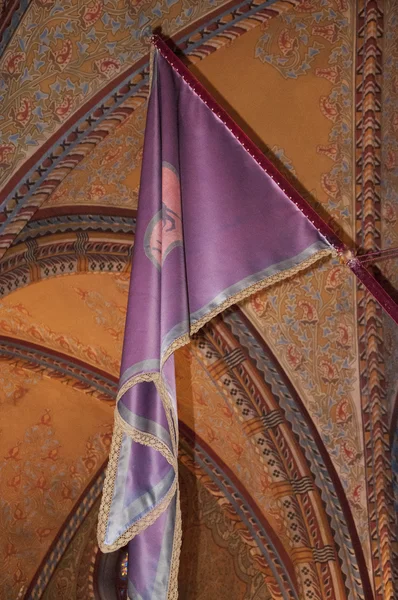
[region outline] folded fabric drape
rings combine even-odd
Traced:
[[[114,434],[99,520],[99,541],[102,551],[109,552],[129,544],[129,597],[134,600],[177,599],[177,580],[181,535],[177,469],[178,427],[173,351],[189,341],[190,336],[222,310],[252,293],[293,275],[333,252],[332,246],[245,147],[238,138],[186,79],[156,50],[153,62],[153,72],[146,127],[133,264]]]

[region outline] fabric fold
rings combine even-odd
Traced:
[[[331,245],[246,150],[233,134],[157,49],[154,58],[151,90],[148,107],[133,263],[114,434],[99,518],[98,538],[101,550],[108,553],[129,543],[129,594],[131,599],[158,600],[177,598],[177,578],[181,536],[181,523],[178,498],[178,424],[173,351],[189,341],[189,337],[219,312],[254,292],[291,276],[332,253]]]

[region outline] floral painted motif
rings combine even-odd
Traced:
[[[49,106],[53,111],[55,117],[61,122],[63,121],[71,114],[73,106],[73,95],[69,93],[64,95],[61,100],[55,101]]]
[[[265,338],[293,381],[319,430],[345,487],[367,558],[370,564],[366,509],[366,499],[362,486],[365,475],[361,429],[359,384],[356,357],[353,280],[339,263],[335,262],[282,285],[273,292],[262,292],[245,303],[245,310]],[[331,169],[320,174],[320,186],[325,195],[318,195],[317,200],[323,203],[328,214],[340,228],[352,235],[355,215],[352,205],[353,128],[351,91],[353,83],[352,62],[352,22],[354,16],[350,3],[331,0],[302,0],[293,11],[279,18],[279,29],[274,22],[266,28],[256,45],[256,59],[275,68],[287,80],[296,80],[310,75],[329,85],[329,91],[319,95],[319,112],[330,125],[329,142],[318,144],[316,151],[323,165],[326,158],[331,164]]]
[[[382,186],[382,242],[384,249],[398,247],[398,142],[397,133],[398,111],[398,76],[396,75],[398,66],[398,47],[396,39],[396,33],[398,26],[398,5],[392,0],[387,0],[385,8],[385,49],[383,55],[383,89],[384,99],[382,107],[382,174],[381,182]],[[389,409],[391,413],[398,391],[398,385],[396,375],[396,366],[398,358],[398,329],[387,317],[383,322],[386,329],[385,342],[385,347],[388,357],[386,361],[387,389]],[[398,285],[397,266],[396,258],[382,262],[378,265],[382,272],[396,289]],[[397,503],[398,501],[398,485],[397,487]]]
[[[56,131],[62,118],[54,109],[61,106],[68,95],[63,118],[70,115],[84,104],[110,80],[130,67],[147,53],[147,36],[161,22],[163,34],[171,35],[223,4],[226,0],[200,0],[196,2],[161,0],[111,0],[107,2],[95,0],[86,3],[76,0],[66,3],[42,0],[30,4],[5,53],[0,60],[0,100],[2,104],[2,114],[7,116],[2,120],[0,130],[0,144],[12,144],[16,146],[13,153],[9,153],[7,162],[0,159],[0,183],[4,184],[21,164],[52,134]],[[29,97],[32,101],[31,117],[22,131],[20,124],[11,113],[12,109],[23,104],[23,99]]]
[[[86,290],[76,287],[74,289],[83,302],[90,308],[97,324],[104,328],[116,341],[122,342],[126,317],[126,305],[119,305],[114,302],[107,301],[101,294],[93,290]]]
[[[271,149],[273,157],[278,159],[288,171],[294,175],[296,175],[296,172],[293,164],[290,159],[286,156],[285,151],[284,149],[279,147],[275,145]]]
[[[133,209],[137,207],[138,197],[139,167],[142,154],[143,135],[145,126],[146,102],[141,99],[137,103],[137,107],[129,118],[111,134],[98,144],[88,157],[75,167],[70,175],[65,178],[53,194],[48,198],[43,207],[64,205],[87,205],[96,204]],[[64,97],[64,102],[69,101]],[[65,105],[66,110],[70,109]]]
[[[398,247],[398,151],[397,128],[398,104],[398,76],[396,75],[398,66],[398,47],[396,34],[398,26],[398,4],[392,0],[388,0],[385,4],[385,27],[383,61],[383,100],[381,116],[382,140],[381,148],[382,152],[382,174],[381,178],[382,192],[382,245],[385,249]],[[398,384],[396,372],[396,366],[398,362],[398,327],[386,316],[383,323],[384,331],[383,347],[386,357],[385,366],[387,402],[392,440],[392,462],[395,515],[398,515],[398,427],[397,422],[393,423],[392,419],[398,396]],[[397,264],[396,258],[379,263],[378,267],[395,288],[398,289]]]
[[[266,64],[272,65],[285,79],[296,79],[312,72],[318,77],[327,80],[330,84],[330,93],[319,98],[319,110],[332,125],[329,137],[330,143],[317,146],[317,152],[334,162],[330,170],[322,175],[321,186],[327,197],[325,207],[329,215],[348,233],[352,233],[353,221],[351,209],[352,183],[350,172],[353,158],[351,140],[352,122],[350,88],[352,77],[352,44],[350,23],[353,17],[348,3],[331,0],[307,0],[298,4],[293,11],[281,17],[278,32],[268,27],[258,40],[255,52],[256,58]],[[321,57],[328,55],[328,65],[319,66]]]
[[[34,343],[50,347],[64,354],[68,354],[91,364],[93,364],[106,371],[115,374],[119,373],[119,362],[111,357],[107,351],[102,347],[85,344],[75,337],[64,333],[55,331],[46,325],[38,323],[24,306],[20,304],[15,305],[11,307],[1,303],[0,308],[2,317],[0,320],[0,332],[6,335],[30,341]]]
[[[31,118],[32,114],[32,100],[28,97],[22,97],[19,103],[19,107],[15,110],[12,108],[9,114],[16,124],[22,126],[20,127],[25,127],[28,123]]]
[[[87,5],[82,7],[80,10],[80,14],[82,19],[82,25],[84,29],[87,29],[95,24],[102,15],[103,13],[104,4],[102,0],[94,0]]]
[[[260,332],[280,361],[298,391],[318,429],[344,485],[364,548],[368,552],[368,537],[365,495],[357,493],[365,477],[361,429],[361,420],[356,401],[358,380],[356,362],[356,348],[354,337],[352,279],[336,262],[327,264],[292,280],[284,282],[276,289],[256,294],[244,303],[243,309]]]
[[[111,411],[101,424],[98,416],[89,427],[96,432],[87,435],[85,445],[81,456],[73,456],[73,445],[59,433],[59,419],[50,408],[35,415],[21,437],[17,438],[3,450],[4,457],[0,466],[0,481],[2,492],[0,503],[0,525],[1,553],[4,566],[0,586],[0,597],[5,598],[21,598],[49,545],[76,501],[96,472],[106,459],[111,439]],[[65,396],[66,406],[69,400]],[[22,596],[18,595],[22,589]]]
[[[305,24],[301,24],[301,27],[291,27],[294,17],[288,14],[283,17],[288,26],[282,29],[276,38],[272,37],[267,31],[263,33],[258,42],[256,49],[256,57],[265,63],[273,65],[284,77],[296,79],[298,77],[305,74],[311,68],[311,64],[323,46],[318,41],[314,41],[309,47],[309,39]]]
[[[24,398],[27,398],[30,388],[38,383],[41,379],[41,375],[24,369],[8,361],[3,358],[0,363],[0,385],[1,389],[0,400],[0,409],[4,412],[6,406],[20,406]]]
[[[0,177],[4,180],[92,95],[139,58],[142,51],[141,33],[161,15],[166,15],[165,31],[175,31],[201,16],[201,9],[218,6],[221,2],[202,1],[192,9],[177,1],[128,0],[128,13],[123,10],[123,24],[118,0],[81,2],[60,6],[53,0],[38,0],[29,7],[25,21],[5,54],[0,92],[6,101],[14,96],[5,113],[3,137],[0,141]],[[264,336],[299,392],[319,430],[343,483],[366,554],[368,545],[367,534],[366,491],[358,398],[356,327],[353,303],[353,282],[337,262],[270,292],[256,295],[246,305],[246,313]],[[307,81],[307,73],[325,87],[317,99],[320,113],[331,134],[315,148],[324,170],[319,176],[326,209],[349,234],[352,230],[352,119],[352,39],[344,37],[351,28],[353,7],[345,0],[300,0],[281,21],[277,35],[271,34],[268,26],[258,44],[257,63],[267,62],[287,81]],[[99,149],[77,167],[49,200],[47,206],[78,204],[99,204],[107,206],[136,207],[140,157],[145,108],[143,103],[131,120],[99,144]],[[213,407],[210,385],[196,367],[192,370],[194,385],[188,389],[202,418],[194,426],[207,442],[225,452],[242,480],[256,489],[258,503],[266,503],[274,525],[283,534],[286,524],[281,521],[277,506],[269,500],[270,474],[251,474],[251,455],[236,427],[236,416],[232,408],[222,403]],[[21,336],[27,331],[28,340],[44,343],[117,374],[119,367],[102,345],[81,343],[75,336],[37,322],[20,308],[7,315],[0,327],[3,334]],[[82,289],[76,282],[76,292],[92,311],[96,324],[116,341],[121,339],[123,317],[121,303],[105,301],[94,290]],[[0,363],[8,385],[3,405],[10,409],[26,400],[28,392],[41,384],[42,378],[28,371],[18,377],[10,365]],[[26,558],[18,555],[18,545],[9,537],[3,547],[6,567],[11,564],[7,592],[12,597],[22,594],[29,579]],[[387,243],[394,245],[398,208],[388,183],[382,216]],[[24,441],[20,436],[3,451],[5,465],[22,465],[24,461]],[[66,465],[61,443],[50,445],[39,458],[49,468]],[[56,533],[57,525],[41,523],[35,526],[34,539],[42,549]],[[389,142],[385,160],[385,172],[392,182],[396,174],[398,154],[393,144]],[[17,501],[10,510],[10,523],[25,526],[29,513],[24,503]],[[288,147],[282,139],[272,150],[291,172],[295,174]],[[6,481],[6,490],[19,495],[24,483],[24,474],[16,470]],[[384,130],[396,133],[398,112],[386,103]],[[49,479],[44,472],[36,475],[34,492],[50,498]],[[40,431],[52,427],[53,413],[48,409],[35,416],[34,422]],[[59,495],[65,506],[72,504],[74,490],[66,478],[59,486]],[[92,440],[82,455],[84,468],[96,469],[93,458],[95,444]],[[118,290],[127,295],[128,277],[120,274],[116,283]],[[393,46],[386,59],[393,71],[396,50]],[[392,97],[398,88],[393,76],[387,81]],[[388,0],[386,7],[394,25],[392,0]],[[71,473],[79,473],[79,468],[68,463]],[[389,334],[385,342],[393,348],[392,338]],[[386,262],[386,272],[392,272],[392,265]],[[226,430],[228,443],[223,445]],[[132,178],[124,177],[128,169]]]

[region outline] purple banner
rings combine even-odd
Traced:
[[[332,252],[330,244],[243,146],[234,134],[196,92],[190,82],[172,67],[158,49],[155,53],[146,128],[133,265],[114,435],[99,520],[99,541],[102,551],[111,552],[129,543],[129,595],[132,600],[177,599],[177,580],[181,533],[178,493],[178,426],[173,351],[189,341],[189,336],[222,310],[253,292],[291,276]]]

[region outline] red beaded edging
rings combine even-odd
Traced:
[[[233,120],[175,54],[158,34],[151,37],[151,42],[163,57],[187,84],[192,90],[223,123],[243,147],[259,165],[275,182],[287,196],[306,217],[337,252],[343,261],[376,299],[393,320],[398,324],[398,305],[367,269],[363,266],[358,258],[354,256],[351,251],[315,210],[308,203],[292,185]]]

